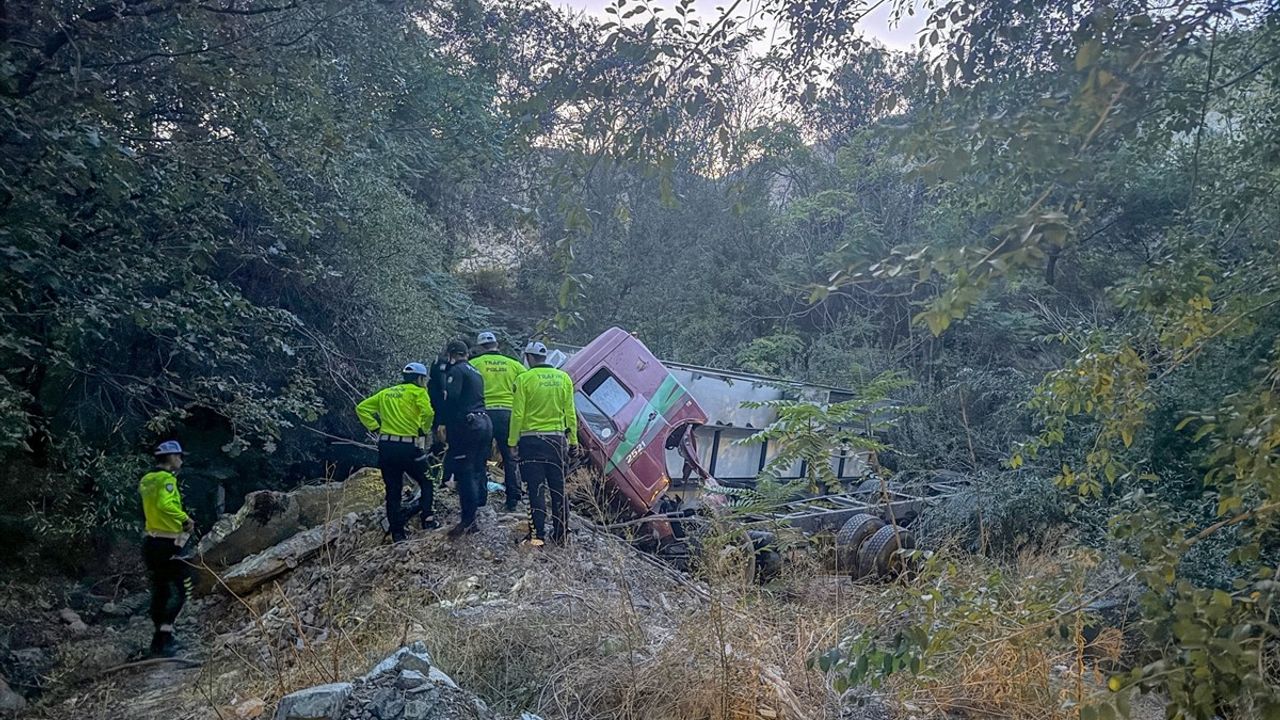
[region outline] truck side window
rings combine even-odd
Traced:
[[[575,407],[580,421],[584,423],[596,437],[603,441],[607,441],[615,435],[616,431],[614,424],[608,415],[591,401],[582,391],[578,389],[575,393]]]
[[[630,392],[606,369],[601,368],[582,387],[583,392],[591,399],[592,403],[610,417],[614,417],[625,407],[632,397]]]

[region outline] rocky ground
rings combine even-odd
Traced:
[[[76,617],[47,597],[21,634],[11,630],[3,670],[11,685],[28,696],[24,717],[88,720],[127,717],[141,720],[270,717],[302,719],[285,713],[290,692],[349,682],[341,713],[315,717],[517,718],[526,712],[545,717],[698,717],[710,715],[771,718],[886,717],[882,705],[844,713],[822,678],[805,667],[813,649],[831,640],[833,609],[852,601],[846,580],[819,577],[805,590],[805,604],[793,596],[777,603],[731,573],[726,581],[692,581],[614,538],[578,525],[569,547],[534,549],[521,542],[527,531],[526,518],[482,509],[481,532],[450,543],[441,530],[414,532],[407,543],[391,546],[383,532],[381,509],[336,504],[311,523],[299,522],[292,536],[227,568],[216,568],[209,592],[192,600],[177,627],[198,667],[163,664],[107,672],[146,644],[145,592],[73,599]],[[378,660],[415,642],[434,659],[423,676],[366,676]],[[255,567],[230,594],[224,579],[247,565]],[[312,531],[307,550],[278,551]]]

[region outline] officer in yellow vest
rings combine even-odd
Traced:
[[[493,436],[502,459],[506,494],[505,508],[506,512],[515,512],[521,497],[521,492],[517,464],[506,441],[509,433],[516,378],[526,371],[526,367],[518,361],[498,351],[497,338],[493,332],[482,332],[476,338],[481,352],[472,356],[471,363],[484,379],[484,394],[485,412],[490,418],[493,428]]]
[[[174,624],[186,600],[192,580],[186,562],[178,557],[195,525],[184,509],[176,475],[183,463],[183,450],[178,442],[170,440],[161,443],[155,450],[157,469],[142,476],[139,487],[145,520],[145,535],[143,543],[143,560],[150,576],[152,594],[149,614],[155,627],[149,654],[154,657],[173,657],[179,649],[174,637]]]
[[[508,446],[516,451],[521,476],[526,485],[531,511],[531,543],[539,547],[548,539],[557,544],[564,544],[568,527],[568,508],[564,490],[564,474],[569,452],[578,448],[577,423],[572,380],[566,373],[546,363],[548,351],[543,343],[534,341],[525,347],[525,359],[530,369],[516,378],[510,427],[506,440]],[[546,532],[546,501],[543,491],[545,486],[551,501],[552,528],[550,536]]]
[[[423,363],[411,362],[402,370],[402,383],[386,388],[363,400],[356,407],[356,413],[363,426],[377,436],[380,468],[386,492],[386,516],[393,543],[405,540],[405,517],[401,503],[404,475],[408,474],[420,487],[420,521],[423,529],[439,527],[433,512],[433,485],[426,477],[426,436],[432,432],[434,410],[426,388],[429,372]]]

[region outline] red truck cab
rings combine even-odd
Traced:
[[[571,355],[562,368],[574,381],[580,440],[605,478],[606,498],[614,512],[634,518],[653,513],[671,484],[667,463],[667,449],[678,451],[687,471],[695,471],[705,486],[715,482],[699,463],[692,428],[707,423],[707,415],[687,390],[639,339],[616,326],[604,332],[583,349]],[[648,527],[660,542],[673,534],[669,522],[656,520]]]

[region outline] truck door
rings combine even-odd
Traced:
[[[664,441],[670,428],[662,411],[648,398],[634,392],[607,368],[600,368],[581,386],[581,391],[593,405],[611,418],[618,434],[606,441],[608,452],[604,472],[610,473],[622,468],[632,485],[638,499],[647,504],[652,504],[669,483],[666,473]]]

